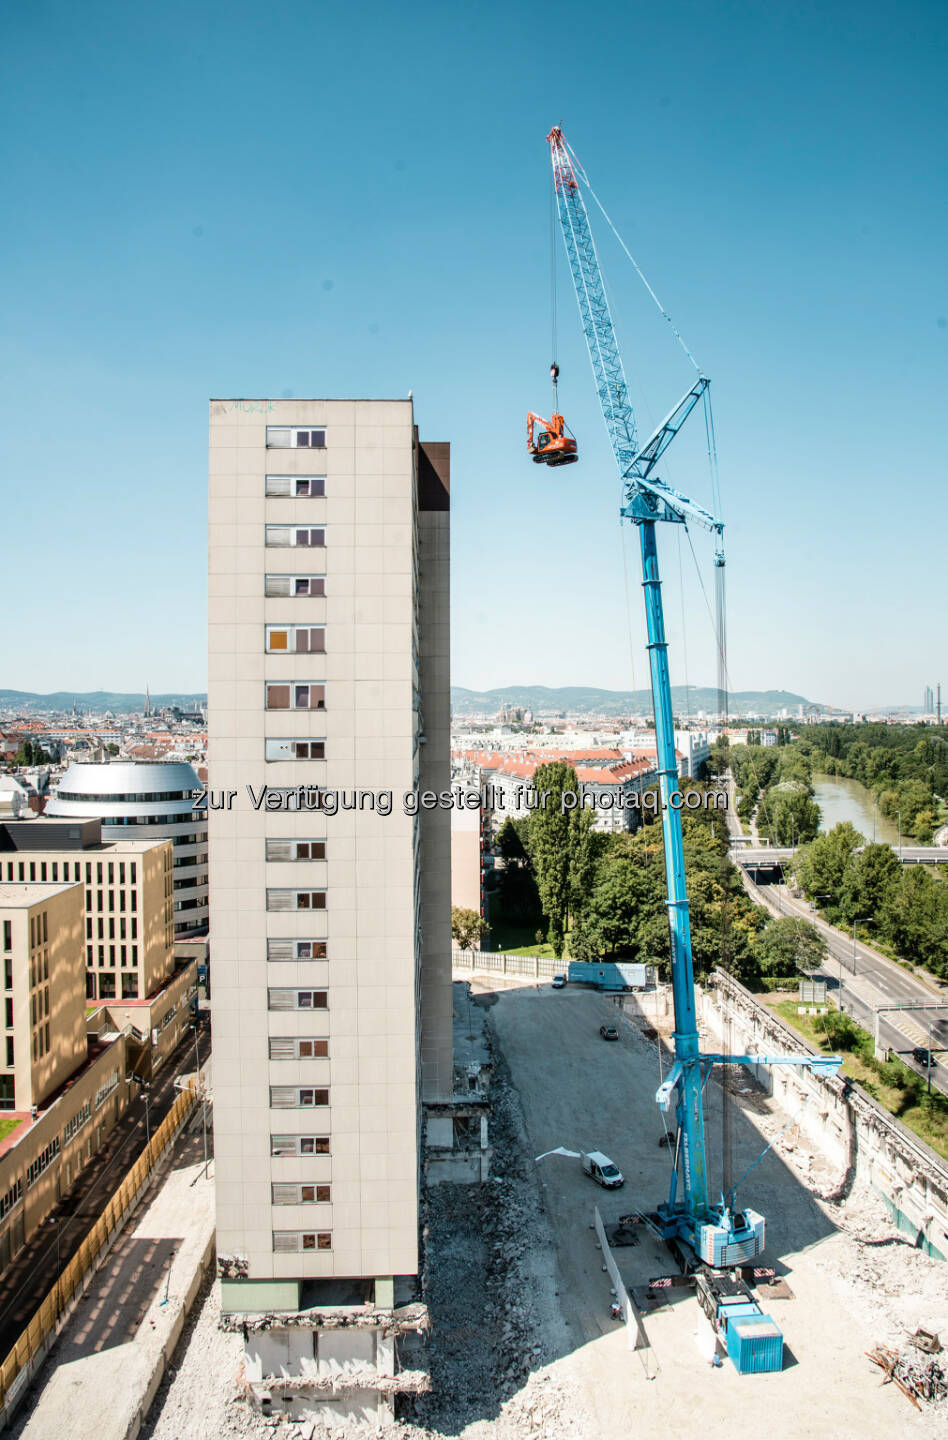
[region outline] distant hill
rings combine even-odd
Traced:
[[[12,710],[27,713],[35,711],[71,711],[75,704],[81,711],[100,714],[107,710],[117,713],[142,713],[144,706],[144,693],[94,692],[74,692],[62,691],[45,694],[6,689],[0,689],[0,710]],[[206,692],[155,694],[150,697],[152,711],[171,705],[184,709],[193,709],[206,703]]]
[[[514,685],[478,692],[458,686],[451,688],[452,711],[457,716],[496,713],[502,704],[531,710],[536,715],[564,712],[614,717],[633,714],[652,715],[650,690],[614,691],[590,687],[565,687],[551,688],[533,685]],[[777,715],[784,707],[792,712],[799,706],[812,703],[802,696],[791,692],[771,690],[735,692],[728,695],[729,714],[736,716],[751,714]],[[713,713],[718,706],[717,691],[711,687],[677,686],[672,689],[673,708],[676,714],[694,713],[700,710]]]

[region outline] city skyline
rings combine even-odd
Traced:
[[[931,4],[778,8],[681,6],[671,47],[666,16],[606,6],[575,35],[568,90],[557,93],[529,62],[539,16],[553,30],[569,22],[566,6],[480,7],[476,21],[423,4],[407,19],[370,3],[372,46],[363,45],[364,21],[292,3],[262,23],[248,5],[167,6],[159,19],[100,2],[77,13],[59,1],[5,19],[3,115],[8,133],[29,137],[6,158],[18,219],[1,240],[8,285],[7,472],[39,479],[46,509],[38,551],[33,482],[8,486],[8,586],[30,595],[31,625],[8,638],[6,682],[41,691],[56,685],[204,689],[204,405],[209,394],[418,396],[421,425],[452,440],[455,472],[454,674],[474,689],[530,680],[639,688],[647,674],[631,531],[620,542],[614,471],[560,255],[560,402],[581,446],[577,468],[537,474],[522,445],[524,413],[549,405],[549,166],[543,135],[560,120],[620,230],[714,383],[729,566],[730,687],[787,688],[842,707],[908,703],[936,671],[944,624],[938,529],[917,519],[938,512],[944,435],[938,405],[948,328],[941,270],[944,201],[929,180],[944,168],[938,64],[946,17]],[[690,384],[688,367],[611,236],[596,225],[642,431]],[[674,681],[713,684],[713,638],[687,545],[668,537],[663,563]],[[669,482],[708,503],[699,435],[684,441]],[[630,117],[623,83],[631,50],[651,55]],[[308,85],[308,55],[360,56]],[[708,545],[695,536],[703,583],[710,584]],[[893,462],[908,502],[892,504]],[[46,26],[56,25],[57,46],[41,46]]]

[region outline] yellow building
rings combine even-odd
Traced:
[[[83,945],[84,896],[82,884],[0,884],[0,953],[4,969],[4,1037],[0,1060],[0,1110],[30,1112],[61,1086],[86,1059],[85,1004],[85,969]]]
[[[100,820],[37,819],[32,821],[0,822],[0,882],[26,884],[81,883],[84,893],[85,996],[90,1000],[116,1001],[146,999],[174,972],[173,891],[173,848],[171,840],[103,840]]]

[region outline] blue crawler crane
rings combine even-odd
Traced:
[[[714,1064],[802,1064],[832,1074],[841,1065],[840,1057],[701,1054],[697,1027],[689,914],[680,812],[668,803],[678,784],[671,694],[656,536],[656,524],[700,525],[715,537],[715,567],[723,579],[723,521],[663,482],[656,472],[661,458],[699,401],[709,404],[709,380],[703,373],[643,446],[639,443],[628,388],[580,183],[592,193],[587,176],[558,126],[547,137],[551,155],[556,209],[602,411],[623,484],[621,516],[637,526],[640,542],[662,816],[675,1023],[673,1066],[655,1096],[663,1111],[674,1106],[677,1128],[669,1195],[648,1218],[654,1231],[700,1269],[701,1264],[719,1272],[750,1261],[765,1249],[765,1218],[750,1208],[737,1208],[735,1185],[714,1204],[708,1197],[703,1089]],[[761,1359],[746,1368],[780,1368],[782,1352],[768,1329],[769,1345]],[[712,1322],[723,1336],[717,1311],[728,1309],[721,1295]],[[740,1318],[747,1328],[748,1310]]]

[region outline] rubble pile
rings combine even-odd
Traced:
[[[882,1370],[885,1378],[883,1383],[893,1382],[917,1409],[921,1408],[919,1400],[934,1403],[948,1399],[948,1372],[938,1357],[922,1354],[917,1348],[906,1347],[898,1351],[880,1345],[866,1354]]]
[[[519,1107],[504,1060],[494,1046],[490,1123],[493,1176],[482,1186],[441,1184],[427,1192],[425,1207],[425,1296],[432,1325],[428,1345],[433,1392],[412,1403],[409,1414],[422,1433],[457,1433],[457,1427],[469,1425],[472,1437],[489,1424],[491,1438],[516,1440],[538,1434],[553,1440],[579,1433],[569,1419],[570,1399],[563,1385],[542,1368],[567,1346],[548,1261],[553,1246],[541,1205],[535,1168],[528,1160]],[[415,1432],[403,1428],[406,1439]]]

